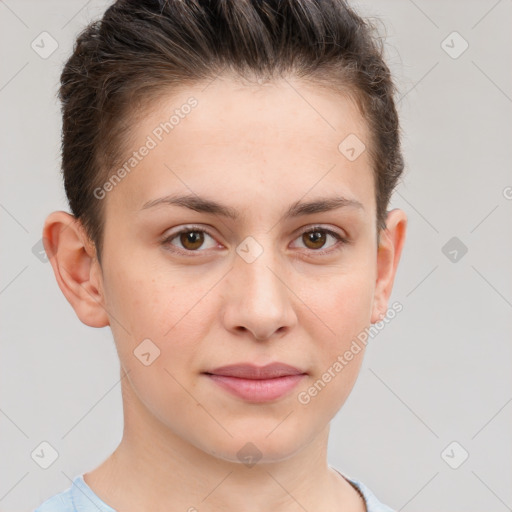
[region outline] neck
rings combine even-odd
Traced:
[[[84,475],[84,480],[103,501],[115,509],[130,512],[135,510],[209,512],[221,510],[227,512],[236,511],[255,512],[273,510],[283,512],[302,510],[352,511],[363,512],[365,508],[361,498],[351,485],[327,464],[327,446],[329,425],[305,447],[287,459],[273,462],[258,462],[251,466],[222,459],[184,440],[153,416],[137,398],[128,385],[123,391],[125,424],[122,441],[112,455],[98,468]]]

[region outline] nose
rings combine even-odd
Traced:
[[[225,284],[225,298],[223,319],[226,329],[237,334],[249,332],[255,340],[262,341],[281,336],[296,324],[297,318],[293,305],[295,296],[290,281],[290,273],[286,271],[285,267],[273,253],[271,249],[266,249],[252,263],[236,254],[232,269]]]

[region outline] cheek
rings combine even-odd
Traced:
[[[318,340],[320,333],[326,347],[331,347],[323,353],[329,353],[335,349],[339,349],[348,342],[370,323],[374,288],[374,283],[371,277],[371,270],[362,267],[358,272],[353,271],[342,274],[332,273],[323,277],[313,288],[310,282],[306,280],[303,285],[303,292],[301,296],[304,303],[304,311],[303,318],[309,318],[317,330],[310,333],[312,339]]]
[[[114,316],[122,318],[130,327],[130,332],[147,337],[156,336],[160,337],[178,320],[174,319],[182,308],[185,297],[175,274],[169,271],[165,272],[160,269],[154,269],[143,256],[138,257],[134,255],[129,259],[123,259],[106,269],[105,275],[108,276],[105,289],[108,300],[109,312]]]
[[[316,297],[316,305],[311,307],[321,320],[315,318],[310,332],[310,336],[317,348],[315,352],[316,363],[307,388],[303,388],[299,401],[310,412],[315,410],[323,421],[334,417],[346,401],[356,382],[363,361],[366,345],[357,338],[370,324],[373,288],[367,278],[351,275],[337,281],[327,292]]]
[[[195,367],[198,347],[202,338],[201,324],[196,314],[201,310],[192,307],[198,301],[201,295],[183,293],[183,289],[166,281],[149,276],[145,277],[135,276],[132,267],[130,273],[120,272],[110,280],[111,303],[111,326],[119,358],[123,367],[129,374],[127,378],[131,383],[130,388],[153,414],[165,422],[176,408],[191,407],[190,397],[183,389],[183,385],[188,389],[193,390],[193,382],[189,382]],[[122,278],[128,274],[130,278]],[[172,276],[167,277],[171,282]]]
[[[336,331],[339,335],[340,339],[346,342],[350,339],[355,336],[370,323],[372,302],[374,290],[374,284],[368,277],[368,273],[362,273],[349,276],[345,279],[339,289],[333,292],[333,308],[331,312],[333,320],[336,322]]]
[[[314,344],[317,348],[315,369],[306,391],[306,398],[313,397],[311,406],[327,412],[330,416],[334,416],[347,398],[356,382],[365,352],[365,344],[357,338],[370,324],[374,285],[370,268],[361,266],[357,272],[352,271],[343,275],[337,274],[325,279],[325,286],[310,289],[303,317],[311,319],[305,325]]]
[[[150,340],[156,348],[149,342],[145,342],[150,352],[155,351],[159,356],[152,365],[183,374],[186,368],[194,369],[194,361],[203,339],[207,338],[208,329],[212,323],[215,312],[207,293],[212,286],[210,282],[199,282],[188,276],[174,272],[155,272],[151,276],[151,269],[145,267],[144,273],[135,272],[136,265],[131,265],[124,269],[118,268],[110,274],[108,290],[109,302],[108,307],[111,320],[111,326],[120,357],[125,361],[127,366],[134,364],[134,352],[141,351],[138,347],[145,340]],[[136,361],[135,368],[139,365]]]
[[[149,275],[142,277],[134,275],[133,266],[131,269],[113,277],[108,291],[110,312],[117,318],[126,325],[127,329],[133,336],[135,341],[141,337],[160,337],[175,324],[173,311],[178,312],[180,308],[180,295],[174,286],[156,279]]]

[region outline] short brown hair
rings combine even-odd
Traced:
[[[130,121],[149,104],[173,88],[213,78],[227,68],[241,77],[271,79],[285,73],[347,94],[355,99],[372,137],[369,146],[375,185],[377,232],[385,228],[386,211],[390,198],[404,167],[400,146],[400,127],[394,100],[396,90],[389,70],[384,60],[382,39],[375,36],[375,26],[355,13],[343,0],[118,0],[107,9],[102,18],[89,24],[77,37],[72,54],[62,70],[59,97],[62,103],[62,168],[65,189],[72,214],[81,221],[101,260],[104,203],[94,195],[94,190],[106,182],[113,169],[120,163],[130,141]]]

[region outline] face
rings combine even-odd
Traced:
[[[338,146],[350,134],[368,146],[369,136],[363,119],[349,98],[293,80],[247,86],[226,77],[168,94],[134,128],[133,150],[139,152],[115,185],[105,187],[105,224],[101,279],[102,294],[121,363],[128,374],[123,383],[138,400],[138,414],[160,422],[169,432],[203,451],[232,462],[241,460],[237,452],[250,441],[261,453],[263,462],[289,458],[321,433],[346,400],[356,380],[364,354],[362,343],[349,362],[345,356],[359,333],[378,319],[375,300],[378,260],[375,220],[375,191],[369,154],[364,150],[355,160]],[[226,388],[236,380],[209,376],[222,366],[246,363],[261,367],[279,361],[298,369],[300,376],[279,378],[279,383],[237,383],[238,395]],[[301,208],[300,204],[323,201],[323,206]],[[187,196],[189,200],[167,201],[161,198]],[[172,125],[163,125],[177,109]]]

